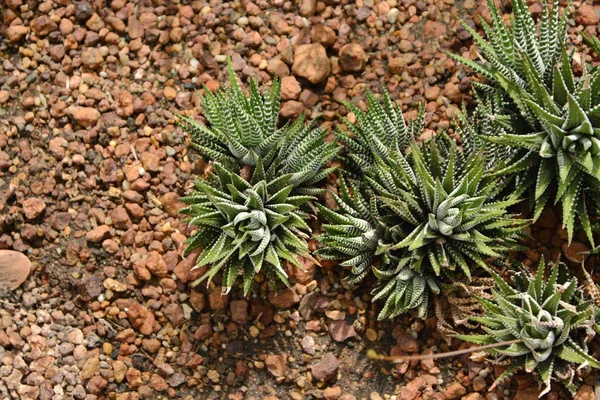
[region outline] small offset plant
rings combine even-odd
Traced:
[[[331,210],[317,203],[318,208],[329,224],[323,224],[325,234],[317,237],[322,246],[315,254],[326,260],[332,260],[347,259],[340,264],[344,267],[351,267],[350,283],[357,283],[366,276],[377,258],[376,252],[379,241],[391,232],[378,215],[377,207],[377,200],[371,191],[365,189],[365,195],[353,184],[349,189],[343,177],[340,177],[340,195],[332,193],[339,210]]]
[[[192,135],[194,146],[205,156],[212,160],[214,173],[205,180],[196,181],[195,190],[181,200],[189,205],[181,212],[189,216],[188,222],[199,229],[187,239],[186,255],[202,246],[195,268],[208,267],[207,272],[192,284],[209,281],[219,272],[223,272],[223,290],[228,293],[239,274],[243,276],[243,288],[246,295],[250,293],[254,276],[263,270],[268,279],[290,285],[283,264],[288,262],[302,269],[297,256],[310,257],[307,244],[311,230],[305,221],[310,217],[305,207],[317,199],[313,197],[324,190],[316,185],[335,169],[324,166],[338,151],[336,145],[325,141],[326,131],[321,128],[312,130],[302,117],[281,127],[277,127],[280,97],[278,80],[274,82],[272,89],[261,96],[255,82],[251,81],[250,94],[245,96],[229,61],[229,87],[212,94],[206,88],[202,103],[203,111],[210,125],[205,126],[188,117],[179,116],[181,126]]]
[[[506,371],[497,378],[492,389],[519,370],[537,374],[544,386],[540,397],[549,392],[552,380],[561,381],[573,394],[577,386],[575,373],[577,369],[587,366],[600,369],[600,362],[588,354],[585,339],[586,335],[593,334],[593,314],[597,311],[592,303],[583,299],[576,278],[566,278],[557,264],[551,265],[545,280],[546,267],[543,261],[539,264],[536,276],[526,272],[515,277],[509,286],[496,272],[489,271],[496,283],[496,287],[493,291],[493,299],[479,299],[485,311],[481,317],[470,317],[474,322],[480,323],[485,334],[477,335],[456,335],[460,339],[483,345],[499,344],[499,346],[487,350],[490,354],[511,357],[511,362]],[[509,345],[500,344],[511,341],[516,342]]]
[[[486,35],[486,40],[476,31],[463,21],[463,26],[471,35],[479,47],[481,64],[454,54],[449,55],[488,79],[490,84],[473,83],[479,88],[486,92],[493,92],[502,88],[502,81],[498,78],[509,81],[524,89],[528,88],[528,74],[521,54],[525,53],[529,55],[536,73],[544,83],[550,83],[552,78],[552,71],[560,57],[562,48],[567,38],[566,26],[568,10],[564,10],[561,17],[559,10],[559,0],[548,0],[547,6],[543,7],[541,20],[537,26],[529,11],[526,0],[513,0],[512,5],[512,12],[509,27],[505,25],[494,0],[486,0],[492,21],[492,27],[481,17],[480,22]]]
[[[229,86],[212,93],[206,87],[201,98],[201,108],[209,125],[204,125],[187,116],[178,116],[178,124],[192,136],[192,146],[209,159],[219,163],[231,171],[239,171],[243,166],[255,167],[260,160],[265,170],[277,170],[279,174],[293,174],[289,182],[294,185],[294,192],[315,195],[323,191],[315,186],[336,168],[323,168],[324,164],[335,156],[339,150],[335,143],[326,141],[327,131],[322,126],[313,130],[303,115],[279,128],[278,121],[281,93],[281,82],[274,78],[270,91],[265,89],[261,96],[257,83],[251,78],[249,94],[245,95],[229,59],[228,63]]]
[[[387,91],[383,90],[383,101],[379,102],[370,91],[366,91],[367,103],[367,111],[364,112],[350,102],[341,102],[344,106],[356,116],[357,124],[350,122],[346,117],[340,118],[350,132],[345,132],[338,127],[336,138],[347,148],[345,163],[345,168],[350,171],[361,176],[374,167],[377,158],[386,159],[392,154],[404,152],[410,144],[411,139],[421,134],[423,129],[424,110],[423,106],[419,111],[417,117],[406,122],[402,113],[401,106],[392,102]]]

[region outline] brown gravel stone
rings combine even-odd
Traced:
[[[356,337],[356,332],[353,325],[350,325],[343,320],[337,320],[329,322],[329,331],[330,335],[335,341],[339,342],[343,342],[350,338]]]
[[[269,294],[269,302],[276,308],[283,309],[287,309],[300,302],[300,297],[294,289],[289,288],[278,292]]]
[[[281,85],[281,96],[283,101],[292,100],[297,100],[299,97],[302,89],[295,77],[291,76],[286,77],[282,78]]]
[[[170,217],[176,217],[179,215],[179,211],[187,205],[181,201],[180,202],[180,197],[178,193],[170,192],[163,195],[160,199],[164,209]]]
[[[339,54],[339,58],[340,64],[345,71],[350,72],[360,72],[364,68],[364,64],[367,60],[367,57],[363,49],[359,44],[355,43],[351,43],[343,46],[340,50]]]
[[[8,39],[12,42],[19,42],[23,37],[29,33],[29,28],[25,26],[21,25],[10,25],[6,30],[6,35]]]
[[[273,376],[278,377],[287,377],[287,368],[286,363],[287,355],[268,355],[265,360],[265,363],[269,371]]]
[[[336,34],[334,30],[329,27],[325,25],[320,24],[312,27],[310,33],[312,42],[316,43],[320,43],[322,45],[327,48],[331,46],[335,43],[336,39]]]
[[[576,23],[585,26],[591,26],[599,24],[599,18],[594,6],[584,3],[577,10],[575,21],[576,19]]]
[[[323,358],[311,366],[311,371],[314,378],[320,381],[328,381],[336,377],[337,373],[340,363],[333,353],[327,353]]]
[[[209,301],[211,309],[216,310],[225,310],[229,302],[229,294],[223,295],[221,291],[221,287],[215,287],[215,289],[210,293],[209,297]]]
[[[236,300],[231,302],[230,307],[231,317],[233,321],[243,325],[247,323],[248,319],[248,302],[245,300]]]
[[[67,110],[68,113],[75,122],[85,128],[93,126],[97,123],[100,118],[100,113],[97,109],[89,107],[72,107]]]
[[[442,36],[446,34],[446,26],[440,22],[431,20],[427,20],[425,24],[424,30],[423,34],[425,38],[436,38]]]
[[[81,60],[84,66],[90,69],[94,70],[98,68],[103,65],[104,59],[102,55],[98,49],[94,48],[88,48],[82,52],[81,56]]]
[[[125,230],[131,225],[131,221],[127,212],[125,208],[120,205],[111,211],[110,215],[112,222],[113,226],[118,229]]]
[[[58,29],[58,25],[47,15],[43,15],[32,21],[31,26],[32,30],[39,36],[44,37]]]
[[[464,386],[458,382],[454,382],[447,386],[445,391],[444,393],[445,397],[449,400],[453,400],[458,399],[465,395],[467,392]]]
[[[145,266],[153,275],[158,277],[162,277],[166,276],[168,272],[166,264],[164,260],[160,254],[156,251],[151,251],[148,255]]]
[[[42,199],[38,198],[29,198],[23,202],[23,211],[27,219],[34,219],[40,216],[44,211],[46,207],[45,203]]]
[[[294,55],[294,61],[292,71],[295,75],[306,79],[313,84],[319,83],[325,80],[329,75],[331,71],[331,66],[329,58],[327,56],[325,49],[321,44],[316,43],[314,44],[310,44],[298,46],[295,50]]]
[[[86,240],[91,242],[98,243],[102,242],[105,239],[109,237],[110,233],[110,227],[106,225],[102,225],[93,229],[86,234]]]
[[[388,64],[388,70],[390,73],[399,75],[403,73],[406,69],[407,65],[407,62],[401,57],[395,57],[390,60]]]
[[[131,324],[134,328],[144,335],[148,335],[152,334],[154,326],[155,320],[154,314],[145,307],[134,301],[130,306],[128,310],[128,317]]]

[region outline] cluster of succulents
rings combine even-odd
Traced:
[[[512,357],[512,361],[508,368],[496,379],[495,386],[519,370],[537,374],[545,387],[540,394],[540,397],[550,391],[552,379],[561,382],[573,393],[577,383],[575,373],[578,366],[600,367],[600,362],[588,354],[585,338],[594,327],[591,322],[597,309],[591,301],[584,300],[576,278],[567,278],[564,270],[559,272],[559,264],[553,264],[547,272],[542,259],[535,275],[525,272],[515,275],[510,285],[493,271],[489,271],[496,283],[492,300],[479,298],[484,310],[483,316],[471,317],[474,322],[480,323],[485,334],[475,335],[457,335],[458,338],[471,342],[485,345],[504,342],[513,343],[493,348],[487,351],[493,355]]]
[[[238,276],[242,276],[244,293],[250,294],[255,275],[262,271],[274,281],[290,285],[283,265],[288,262],[301,269],[297,255],[310,257],[307,244],[311,230],[306,221],[310,218],[305,206],[310,205],[323,190],[315,185],[336,169],[325,165],[339,150],[335,143],[324,141],[327,133],[323,128],[313,129],[303,116],[281,127],[277,127],[280,101],[280,82],[274,79],[272,87],[261,95],[255,82],[251,80],[250,93],[245,94],[229,61],[229,86],[212,93],[205,88],[201,103],[208,126],[186,116],[178,116],[179,125],[192,135],[192,144],[203,156],[212,161],[214,172],[205,180],[199,180],[190,194],[182,199],[188,206],[181,211],[189,216],[188,223],[197,228],[188,239],[185,255],[202,247],[195,268],[209,267],[203,275],[192,284],[209,281],[220,271],[223,275],[223,292],[229,292]]]
[[[568,280],[555,264],[547,274],[542,262],[535,276],[523,271],[507,283],[489,265],[509,266],[508,253],[521,250],[527,224],[538,219],[550,200],[561,207],[563,223],[570,243],[576,228],[583,231],[594,248],[594,213],[598,213],[600,190],[600,68],[583,65],[583,75],[575,74],[566,45],[567,9],[561,13],[558,0],[551,0],[536,25],[524,0],[513,0],[510,27],[505,24],[493,0],[488,0],[492,24],[481,21],[486,38],[465,24],[481,52],[480,62],[452,56],[486,79],[486,83],[474,82],[476,107],[458,112],[455,133],[438,132],[432,139],[424,140],[424,107],[409,121],[384,89],[380,96],[367,91],[365,109],[347,101],[342,104],[356,118],[342,117],[331,141],[325,128],[315,128],[302,116],[283,125],[279,124],[280,82],[275,78],[270,89],[261,91],[253,80],[246,94],[229,63],[229,86],[211,93],[206,87],[200,101],[205,121],[179,115],[179,125],[192,136],[192,145],[212,163],[212,173],[197,182],[193,191],[183,199],[188,222],[196,228],[187,241],[187,253],[201,248],[196,267],[206,271],[194,284],[219,278],[226,293],[241,275],[244,295],[252,292],[256,274],[263,273],[270,282],[290,285],[285,264],[301,267],[298,256],[339,261],[352,285],[375,281],[371,291],[373,301],[383,301],[378,319],[390,318],[410,312],[423,319],[428,313],[431,298],[452,290],[452,284],[481,278],[496,282],[492,297],[477,297],[472,310],[484,310],[464,325],[472,330],[479,323],[485,334],[458,337],[487,346],[488,353],[514,359],[498,382],[519,370],[536,371],[548,392],[552,378],[574,389],[576,366],[600,367],[599,362],[586,352],[585,335],[599,328],[594,319],[600,317],[600,306],[587,298],[574,277]],[[340,167],[337,193],[330,193],[335,203],[333,210],[323,205],[324,179],[334,175],[333,159]],[[532,219],[515,214],[513,206],[529,197]],[[322,232],[312,232],[308,221],[320,217]],[[584,38],[596,52],[600,51],[600,40]],[[308,241],[314,237],[318,243],[317,251],[309,251]]]

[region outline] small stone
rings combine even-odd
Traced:
[[[323,46],[327,48],[333,45],[336,41],[337,37],[335,31],[331,28],[325,25],[320,24],[312,27],[311,30],[311,39],[313,43],[319,43],[323,45]]]
[[[92,378],[98,370],[100,361],[98,357],[92,357],[88,359],[87,359],[83,366],[79,375],[81,379],[86,380]]]
[[[578,25],[589,26],[593,26],[599,24],[599,19],[598,15],[595,10],[594,6],[590,5],[591,4],[582,3],[577,12],[575,20]]]
[[[287,377],[287,368],[286,363],[287,355],[268,355],[265,360],[265,363],[270,373],[277,378],[278,377]]]
[[[269,293],[269,299],[270,303],[276,308],[283,309],[289,309],[294,305],[300,302],[300,298],[296,291],[290,288],[282,290],[276,293]]]
[[[339,53],[339,60],[340,64],[345,71],[350,72],[360,72],[364,68],[364,64],[367,60],[367,57],[364,51],[360,45],[356,43],[345,44],[340,50]]]
[[[269,59],[267,66],[267,71],[270,75],[275,76],[282,78],[289,75],[290,73],[289,67],[280,59]]]
[[[176,90],[173,88],[169,86],[168,86],[164,88],[163,93],[163,94],[167,100],[171,101],[175,99],[177,94]]]
[[[410,353],[419,351],[419,344],[417,340],[411,335],[407,333],[401,333],[397,338],[397,343],[400,348],[404,351]]]
[[[467,392],[465,388],[462,384],[458,382],[454,382],[447,386],[445,392],[444,390],[444,395],[446,399],[451,400],[459,399],[460,398],[466,394]]]
[[[164,194],[160,199],[164,209],[170,217],[176,217],[179,215],[179,211],[187,205],[180,200],[180,195],[175,192],[169,192]]]
[[[23,211],[27,219],[31,220],[36,218],[41,215],[44,211],[46,207],[45,203],[42,199],[36,198],[29,198],[23,202]]]
[[[159,171],[160,165],[160,158],[156,154],[149,152],[145,152],[141,155],[140,159],[143,166],[146,171],[155,172]]]
[[[98,68],[103,64],[104,60],[103,56],[97,48],[87,48],[82,52],[81,57],[82,64],[86,67],[90,69],[94,70]]]
[[[46,36],[52,32],[56,31],[58,29],[58,25],[47,15],[42,15],[31,22],[31,28],[38,36],[42,37]]]
[[[127,289],[127,285],[116,280],[111,278],[107,278],[104,282],[103,284],[106,289],[115,292],[125,292]]]
[[[307,335],[302,339],[301,344],[301,345],[303,349],[307,354],[314,355],[316,354],[315,342],[313,337],[309,335]]]
[[[87,233],[86,236],[86,240],[91,242],[98,243],[99,243],[106,239],[110,236],[110,227],[106,225],[100,225]]]
[[[396,57],[391,59],[388,63],[388,71],[393,74],[397,75],[401,75],[406,69],[407,65],[407,63],[405,59],[401,57]]]
[[[148,254],[146,261],[146,268],[154,275],[158,277],[163,277],[167,276],[168,271],[167,266],[161,254],[156,251],[153,251]]]
[[[100,113],[97,109],[89,107],[70,107],[67,111],[70,116],[76,123],[85,128],[94,126],[98,121],[100,117]]]
[[[339,321],[331,321],[329,325],[329,333],[332,338],[338,342],[342,342],[348,339],[356,336],[356,332],[353,325],[349,325],[343,320]]]
[[[301,0],[299,6],[298,11],[301,16],[308,17],[312,16],[315,14],[317,7],[317,0]]]
[[[337,400],[340,396],[342,392],[340,387],[338,386],[333,386],[335,387],[330,387],[326,388],[323,392],[323,395],[326,400]]]
[[[210,293],[209,297],[209,301],[210,305],[213,310],[225,310],[229,301],[229,294],[223,294],[221,287],[215,287],[215,289]]]
[[[119,206],[111,211],[110,216],[114,227],[121,230],[127,230],[131,224],[131,221],[128,214],[126,210],[123,206]]]
[[[77,21],[85,23],[94,13],[92,5],[87,1],[81,1],[77,3],[76,2],[74,14]]]
[[[331,72],[331,64],[324,47],[319,43],[315,43],[313,44],[307,44],[298,46],[295,51],[294,56],[294,62],[292,67],[292,71],[295,75],[306,79],[313,84],[319,83],[325,80]]]
[[[340,363],[335,356],[331,353],[327,353],[321,360],[311,366],[311,371],[314,378],[320,381],[327,381],[332,379],[337,376],[337,371],[339,367]]]
[[[248,302],[245,300],[236,300],[231,302],[230,306],[231,316],[232,320],[242,325],[246,324],[248,320]]]
[[[67,338],[68,342],[72,344],[77,345],[83,344],[84,340],[84,335],[81,329],[77,328],[74,329],[73,329],[67,334]]]
[[[299,97],[302,90],[301,86],[294,76],[287,76],[282,78],[281,83],[281,97],[283,101],[292,100],[297,100]]]
[[[128,310],[128,317],[131,324],[134,328],[144,335],[148,335],[152,334],[154,326],[155,318],[154,314],[145,307],[134,301],[130,306]]]
[[[431,20],[427,20],[425,24],[423,34],[425,38],[436,38],[442,36],[446,34],[446,26],[440,22]]]
[[[369,341],[374,342],[377,340],[378,336],[377,332],[373,329],[372,328],[368,328],[366,332],[366,336]]]
[[[20,41],[23,37],[29,33],[29,28],[25,26],[21,25],[10,25],[6,30],[6,35],[9,40],[14,43]]]

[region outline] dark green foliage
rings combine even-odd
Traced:
[[[301,268],[295,254],[308,255],[307,239],[310,228],[303,219],[307,216],[297,208],[315,199],[309,196],[289,196],[294,186],[291,182],[293,174],[285,174],[275,178],[265,173],[260,158],[249,182],[218,164],[214,165],[216,172],[212,177],[213,182],[197,181],[195,190],[182,200],[190,205],[181,212],[190,216],[188,222],[200,229],[187,240],[186,254],[202,246],[205,246],[198,258],[196,268],[210,265],[208,271],[193,284],[197,284],[205,280],[211,280],[219,271],[223,272],[223,286],[225,291],[229,291],[238,275],[242,273],[245,295],[250,292],[254,275],[263,270],[270,277],[274,277],[285,284],[289,285],[283,263],[287,261]]]
[[[348,129],[350,134],[338,129],[337,137],[347,150],[347,163],[346,168],[359,175],[368,171],[374,166],[376,157],[384,159],[395,153],[403,153],[409,145],[411,138],[416,137],[421,134],[423,128],[424,108],[420,109],[416,119],[405,122],[400,105],[392,103],[388,93],[383,90],[383,102],[379,102],[371,92],[367,91],[367,112],[364,112],[350,102],[343,103],[347,109],[355,114],[358,124],[354,124],[342,116],[342,120]]]
[[[525,62],[521,55],[528,54],[536,74],[541,77],[543,82],[549,83],[552,76],[552,71],[558,60],[567,37],[566,24],[568,10],[564,10],[562,17],[559,12],[559,0],[548,0],[547,6],[543,8],[541,20],[537,26],[529,11],[526,0],[513,0],[512,5],[513,14],[511,16],[510,28],[505,25],[499,11],[493,0],[487,0],[488,7],[492,21],[492,26],[488,25],[484,19],[480,20],[486,35],[486,40],[467,24],[463,22],[463,27],[468,31],[479,46],[483,63],[478,63],[457,55],[449,54],[451,56],[487,78],[491,81],[493,86],[477,85],[487,91],[494,91],[503,85],[498,79],[498,75],[524,89],[528,89],[528,80]]]
[[[309,194],[316,194],[320,192],[314,184],[327,176],[334,169],[322,169],[323,165],[334,157],[338,150],[334,142],[326,142],[327,131],[321,127],[311,130],[311,123],[306,123],[303,115],[282,127],[277,127],[280,102],[280,82],[275,78],[270,91],[265,90],[262,96],[255,81],[251,79],[249,95],[244,93],[229,61],[229,86],[212,93],[206,88],[201,99],[202,112],[210,125],[206,126],[196,122],[192,117],[178,116],[180,126],[192,135],[192,145],[204,156],[220,163],[233,172],[244,166],[255,166],[260,160],[265,169],[276,169],[282,174],[293,173],[290,182],[298,193]]]
[[[373,292],[376,299],[387,299],[379,318],[393,317],[416,307],[420,316],[425,316],[430,293],[439,293],[440,279],[461,274],[470,277],[472,268],[477,265],[484,266],[487,258],[500,256],[519,247],[517,241],[519,234],[528,222],[508,213],[506,208],[520,201],[515,194],[503,195],[508,180],[490,176],[486,171],[493,163],[495,157],[492,153],[484,154],[477,142],[469,143],[465,152],[459,150],[455,142],[445,135],[419,146],[416,141],[423,128],[422,112],[416,120],[406,124],[398,106],[394,106],[386,92],[381,105],[369,92],[367,109],[364,113],[350,105],[346,105],[357,115],[358,125],[346,123],[353,136],[343,139],[351,159],[362,177],[362,184],[352,186],[352,195],[342,181],[340,195],[335,197],[338,207],[338,211],[322,210],[330,224],[324,226],[326,234],[319,239],[324,246],[318,253],[323,257],[346,259],[342,265],[352,267],[353,281],[358,281],[367,273],[370,265],[379,282]]]
[[[489,140],[505,145],[525,149],[525,151],[515,165],[504,170],[505,173],[526,166],[535,165],[537,170],[534,190],[535,218],[539,216],[549,198],[554,197],[554,204],[561,203],[563,212],[563,223],[567,229],[569,242],[572,238],[577,215],[590,242],[594,243],[588,215],[588,203],[600,195],[600,70],[589,75],[584,69],[584,75],[580,79],[575,78],[567,55],[564,51],[560,63],[555,67],[550,88],[544,85],[536,74],[530,62],[526,63],[529,79],[529,90],[524,89],[509,81],[502,81],[502,77],[498,76],[507,92],[517,105],[522,115],[531,121],[531,129],[526,132],[515,130]]]
[[[485,160],[479,152],[468,157],[458,150],[454,141],[442,136],[424,144],[423,148],[413,145],[407,158],[399,154],[377,164],[374,173],[367,179],[389,211],[396,219],[393,229],[404,234],[401,240],[380,245],[380,251],[401,251],[408,265],[418,271],[432,271],[437,275],[458,269],[470,278],[472,265],[485,266],[485,258],[498,257],[507,252],[518,248],[517,240],[522,229],[528,224],[527,220],[517,218],[506,211],[508,207],[521,201],[513,195],[507,198],[498,198],[504,187],[499,179],[485,174]]]
[[[536,372],[545,387],[539,397],[549,392],[552,379],[562,382],[572,393],[575,388],[575,370],[585,365],[595,368],[600,368],[600,362],[589,355],[584,341],[585,333],[591,329],[595,308],[591,303],[582,299],[576,278],[567,279],[556,264],[551,266],[545,279],[545,268],[542,260],[535,275],[525,273],[515,276],[510,286],[495,272],[489,271],[496,283],[492,300],[480,298],[481,303],[485,310],[483,316],[470,318],[475,322],[480,323],[485,334],[477,335],[457,335],[458,338],[480,344],[491,344],[518,339],[522,342],[497,347],[487,350],[491,354],[504,355],[512,357],[510,366],[502,375],[498,377],[494,386],[506,379],[519,370],[524,370],[529,373]]]
[[[554,1],[550,8],[544,8],[542,17],[537,29],[524,0],[514,1],[511,28],[505,26],[493,1],[487,0],[493,22],[493,29],[483,22],[487,41],[475,32],[470,30],[483,55],[481,64],[455,56],[459,60],[491,80],[492,86],[485,88],[488,93],[500,92],[509,99],[502,109],[491,110],[490,117],[502,130],[486,136],[491,142],[521,150],[509,157],[507,167],[500,170],[498,174],[520,173],[523,186],[534,186],[531,193],[535,221],[551,197],[555,204],[561,203],[563,213],[563,225],[567,228],[569,243],[572,239],[575,223],[578,216],[590,242],[594,243],[588,215],[589,201],[600,196],[600,71],[587,72],[580,78],[575,77],[565,47],[567,9],[560,17],[558,1]]]

